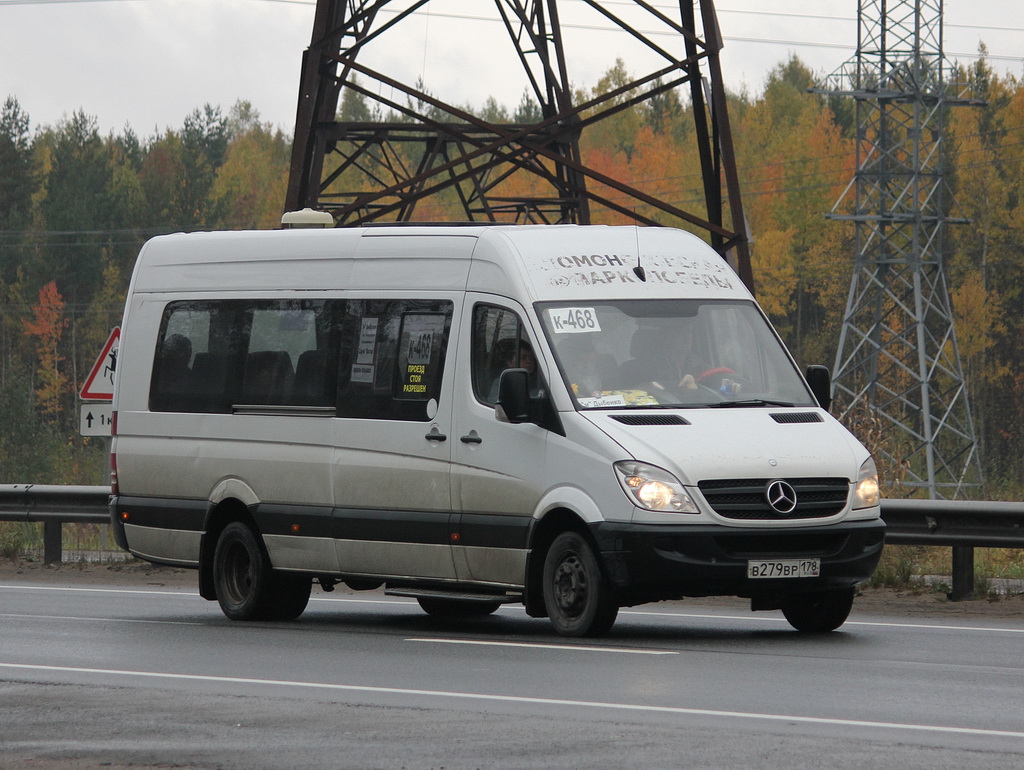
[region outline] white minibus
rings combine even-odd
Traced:
[[[295,619],[307,606],[313,582],[328,592],[337,584],[415,598],[427,613],[450,618],[485,615],[508,603],[522,603],[530,617],[548,617],[562,636],[599,635],[611,628],[620,607],[661,600],[723,595],[749,598],[753,610],[780,609],[795,629],[819,633],[840,627],[850,612],[856,584],[870,577],[883,546],[877,473],[869,452],[828,412],[831,384],[824,366],[801,372],[755,301],[726,262],[699,238],[675,229],[598,226],[392,226],[357,228],[177,234],[150,239],[139,254],[125,307],[114,396],[112,519],[119,544],[143,560],[198,569],[199,592],[235,620]]]

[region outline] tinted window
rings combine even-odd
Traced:
[[[429,420],[428,403],[438,398],[453,307],[452,302],[407,300],[265,300],[172,302],[165,310],[153,373],[150,402],[151,410],[228,413],[249,407],[335,407],[337,416],[405,420]]]
[[[319,301],[224,301],[171,303],[165,311],[151,383],[151,410],[228,413],[240,405],[332,406],[336,380],[338,333],[332,320],[337,302]]]
[[[541,391],[542,386],[533,348],[526,334],[522,323],[516,313],[509,309],[491,305],[479,304],[474,309],[472,364],[474,393],[479,400],[490,405],[496,402],[498,391],[498,381],[502,371],[511,368],[525,368],[530,375],[531,391],[535,395]]]
[[[342,325],[342,366],[339,376],[337,415],[346,417],[425,421],[431,419],[427,404],[439,398],[442,372],[454,305],[446,301],[399,300],[364,300],[348,302]]]

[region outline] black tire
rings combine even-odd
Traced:
[[[273,581],[272,595],[264,618],[268,620],[289,621],[298,618],[304,611],[308,604],[312,587],[312,578],[303,575],[274,572],[272,575]]]
[[[786,619],[796,630],[807,633],[824,633],[833,631],[843,625],[851,612],[855,591],[851,588],[796,595],[789,598],[783,604],[782,611]]]
[[[492,614],[501,606],[501,602],[490,602],[450,599],[421,597],[416,599],[424,612],[434,617],[450,619],[462,618],[483,617]]]
[[[256,533],[243,522],[232,522],[225,527],[218,540],[214,554],[213,575],[218,602],[225,615],[232,620],[290,620],[299,616],[307,605],[311,588],[310,577],[277,573],[272,569],[267,555]]]
[[[619,609],[612,599],[610,588],[603,574],[593,549],[585,538],[576,532],[565,532],[558,536],[551,545],[545,558],[543,574],[543,590],[544,602],[548,615],[558,634],[570,637],[601,636],[611,629]]]

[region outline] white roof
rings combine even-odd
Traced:
[[[484,235],[482,243],[502,239],[520,264],[529,297],[534,301],[639,298],[693,297],[746,298],[750,296],[735,272],[707,243],[687,232],[670,228],[644,228],[629,226],[569,226],[502,227]],[[501,253],[491,255],[481,242],[474,254],[474,260],[503,260]]]
[[[147,243],[138,257],[133,292],[200,292],[300,290],[473,290],[518,296],[522,301],[660,297],[750,297],[735,273],[706,243],[690,233],[674,229],[592,225],[392,226],[354,228],[211,232],[160,236]],[[645,281],[633,269],[640,265]]]

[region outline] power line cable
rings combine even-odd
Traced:
[[[856,46],[850,44],[723,35],[724,41],[733,42],[789,46],[793,47],[824,48],[854,51]],[[791,12],[732,9],[719,8],[718,13],[729,13],[800,18],[824,21],[857,21],[853,18]],[[55,4],[69,5],[73,4],[113,2],[143,2],[147,0],[0,0],[0,6]],[[498,17],[455,13],[431,12],[433,18],[447,18],[459,20],[501,23]],[[566,28],[605,32],[620,32],[620,28],[606,25],[563,22],[559,26]],[[946,27],[998,31],[1021,32],[1024,28],[954,24],[945,24]],[[253,2],[270,2],[280,4],[315,6],[317,0],[249,0]],[[1024,56],[999,54],[988,52],[985,58],[997,60],[1024,62]],[[663,30],[636,30],[644,35],[679,37],[677,32]],[[981,58],[977,52],[944,51],[947,56],[969,58]],[[398,13],[399,11],[390,11],[384,7],[383,13]]]

